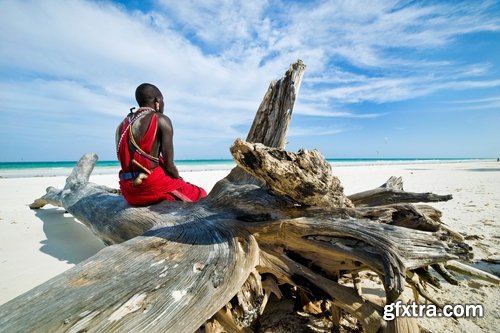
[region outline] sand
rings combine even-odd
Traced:
[[[104,245],[83,225],[62,209],[48,206],[40,210],[29,210],[28,204],[45,193],[45,188],[49,186],[64,187],[65,176],[30,177],[26,174],[16,178],[0,178],[0,305],[53,277],[98,252]],[[370,189],[382,185],[391,175],[403,177],[405,190],[416,192],[432,192],[438,194],[452,194],[454,199],[447,202],[431,204],[443,212],[443,222],[468,238],[468,243],[474,247],[475,266],[500,276],[500,163],[492,160],[480,162],[426,163],[413,164],[334,166],[334,172],[340,179],[347,194]],[[497,332],[500,325],[500,288],[481,281],[462,277],[462,285],[456,287],[444,282],[441,291],[429,290],[433,295],[444,302],[456,304],[482,304],[485,309],[485,316],[481,318],[455,320],[442,318],[420,318],[419,323],[432,332]],[[181,172],[184,179],[210,190],[216,181],[228,174],[229,170],[211,170],[206,171]],[[117,175],[106,172],[91,176],[91,182],[117,188]]]

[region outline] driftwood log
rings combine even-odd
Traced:
[[[85,154],[68,178],[63,189],[48,188],[47,194],[30,205],[35,209],[50,204],[62,207],[87,226],[109,246],[92,257],[0,307],[0,332],[232,332],[251,332],[259,330],[259,321],[273,303],[289,298],[315,313],[327,313],[333,324],[338,325],[341,312],[354,317],[366,332],[417,332],[419,327],[412,318],[398,318],[388,323],[382,319],[382,305],[368,300],[353,287],[340,281],[345,276],[359,280],[359,271],[371,271],[382,279],[386,296],[384,302],[390,303],[399,299],[406,284],[423,293],[421,285],[430,281],[425,273],[431,265],[446,276],[446,261],[470,257],[470,250],[459,235],[444,228],[440,222],[440,212],[432,207],[415,203],[449,200],[451,196],[403,192],[401,179],[393,178],[379,188],[347,197],[329,165],[318,151],[288,152],[284,150],[289,122],[305,66],[300,60],[293,64],[282,79],[272,82],[260,106],[246,141],[236,140],[231,151],[238,165],[227,177],[219,181],[207,197],[196,203],[168,201],[145,207],[131,207],[115,190],[87,182],[98,157],[93,154]]]

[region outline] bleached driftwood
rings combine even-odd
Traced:
[[[271,297],[284,298],[283,290],[296,290],[304,301],[329,301],[335,314],[341,309],[358,319],[366,332],[413,332],[418,329],[413,319],[401,318],[387,324],[382,318],[382,308],[359,295],[355,289],[338,282],[338,277],[369,269],[381,277],[386,293],[386,302],[393,302],[399,298],[407,280],[420,268],[469,255],[469,249],[441,228],[439,211],[427,206],[413,206],[407,202],[446,200],[452,196],[409,194],[402,190],[402,183],[347,197],[329,165],[317,151],[293,153],[283,151],[293,106],[305,67],[299,60],[290,69],[281,80],[272,82],[259,109],[246,141],[237,140],[231,150],[238,165],[228,176],[217,183],[207,198],[195,203],[166,201],[148,207],[132,207],[118,194],[107,188],[87,182],[97,159],[93,153],[84,155],[67,180],[64,190],[49,189],[47,195],[34,201],[31,208],[39,208],[48,203],[61,206],[86,225],[109,246],[82,263],[0,307],[0,332],[192,332],[200,329],[209,332],[252,332]],[[414,229],[434,230],[434,233]]]

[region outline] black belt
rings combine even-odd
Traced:
[[[126,172],[119,174],[120,179],[123,180],[123,181],[137,178],[141,173],[142,172]]]

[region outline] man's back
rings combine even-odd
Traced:
[[[119,125],[116,132],[116,140],[117,154],[121,165],[120,178],[120,187],[125,198],[130,204],[144,205],[163,200],[172,200],[195,201],[206,196],[206,192],[201,188],[183,181],[179,174],[174,162],[173,137],[173,128],[170,119],[163,114],[164,104],[162,95],[158,88],[149,84],[141,84],[136,91],[136,98],[140,106],[135,112],[131,112]]]

